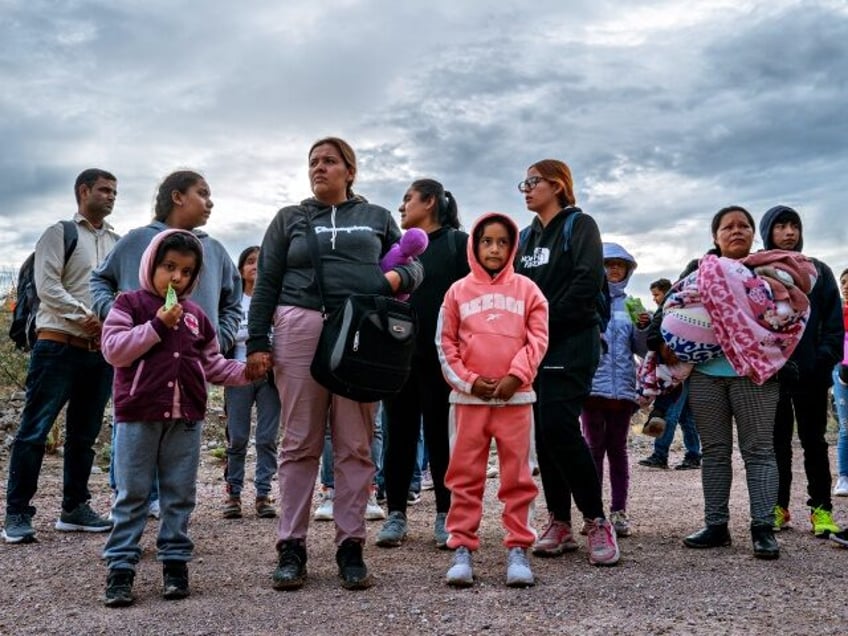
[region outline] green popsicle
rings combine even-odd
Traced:
[[[166,311],[170,309],[177,304],[178,300],[177,295],[170,282],[169,283],[165,301],[164,307]]]

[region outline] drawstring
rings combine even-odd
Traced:
[[[336,207],[334,204],[331,209],[331,224],[332,228],[331,239],[331,248],[335,251],[336,236],[337,232],[336,225]]]

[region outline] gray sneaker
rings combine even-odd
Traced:
[[[19,514],[6,514],[4,528],[2,535],[6,543],[27,543],[34,542],[36,533],[32,525],[32,516],[25,513]]]
[[[444,549],[447,548],[447,543],[449,536],[449,534],[446,529],[446,519],[447,513],[441,512],[443,513],[437,513],[434,523],[434,539],[436,547],[440,549]]]
[[[520,547],[514,547],[509,549],[507,562],[506,585],[509,587],[526,587],[533,586],[535,582],[530,566],[525,549]]]
[[[462,546],[457,548],[454,554],[453,562],[446,575],[446,581],[448,585],[455,587],[468,587],[473,585],[473,578],[472,559],[470,551],[466,547]]]
[[[396,547],[400,546],[406,537],[408,532],[406,515],[402,512],[398,511],[391,511],[386,521],[377,536],[376,545],[382,547]]]
[[[59,519],[55,525],[56,529],[62,531],[107,532],[112,528],[112,521],[98,515],[93,510],[87,502],[78,505],[72,512],[62,511]]]

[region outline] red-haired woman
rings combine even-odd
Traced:
[[[526,207],[537,215],[530,226],[523,231],[515,266],[516,272],[531,278],[541,289],[549,303],[549,346],[534,385],[537,399],[534,410],[536,445],[544,492],[550,519],[534,547],[536,556],[555,556],[577,548],[571,529],[571,495],[583,515],[589,550],[589,562],[594,565],[614,565],[620,560],[615,529],[604,515],[599,478],[590,452],[581,434],[579,415],[584,401],[588,396],[600,356],[600,321],[596,302],[604,280],[603,254],[600,233],[594,219],[576,208],[571,171],[563,161],[546,159],[529,166],[525,179],[518,186],[525,197]],[[570,222],[569,216],[579,214]]]

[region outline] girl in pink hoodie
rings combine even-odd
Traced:
[[[509,549],[506,584],[514,588],[535,584],[526,553],[536,538],[529,524],[531,504],[538,491],[531,475],[529,459],[532,424],[532,404],[536,398],[532,384],[548,343],[548,302],[534,282],[514,272],[513,263],[517,248],[518,228],[510,218],[500,213],[487,213],[475,222],[467,250],[471,272],[450,287],[441,306],[436,332],[436,343],[444,376],[451,387],[450,426],[455,430],[445,482],[453,495],[446,525],[450,535],[447,545],[456,552],[447,576],[447,584],[462,587],[473,584],[471,553],[479,547],[478,530],[481,518],[488,456],[492,437],[496,441],[500,466],[501,486],[497,497],[505,504],[502,519],[506,534],[504,545]]]

